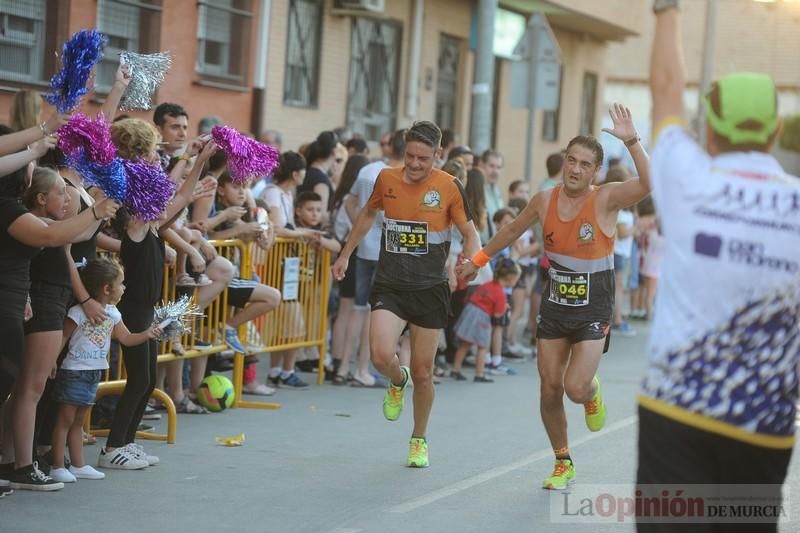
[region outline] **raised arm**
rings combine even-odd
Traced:
[[[119,206],[113,200],[104,199],[70,219],[59,221],[49,225],[34,215],[29,213],[20,216],[9,226],[8,231],[12,238],[28,246],[41,247],[51,247],[60,246],[72,242],[87,228],[101,219],[113,216]]]
[[[650,193],[651,187],[649,172],[649,158],[641,143],[633,122],[631,112],[626,106],[615,103],[609,111],[614,126],[612,129],[604,128],[603,131],[624,142],[630,153],[636,167],[637,177],[620,183],[612,183],[601,187],[603,194],[607,195],[606,202],[609,211],[615,211],[636,204]]]
[[[68,121],[70,115],[54,112],[47,120],[39,125],[11,134],[0,136],[0,155],[12,154],[21,150],[52,134],[62,125]]]
[[[56,138],[52,136],[46,136],[36,141],[26,150],[0,157],[0,178],[9,174],[25,166],[29,163],[43,156],[47,151],[56,146]],[[8,136],[0,136],[1,139]]]
[[[677,0],[655,0],[654,9],[656,19],[650,66],[650,86],[653,105],[652,122],[654,134],[651,139],[655,141],[658,131],[665,126],[669,118],[678,121],[684,120],[685,114],[683,102],[683,93],[686,81],[686,71],[681,40],[680,20]]]
[[[192,169],[188,176],[183,182],[172,201],[166,208],[167,219],[172,221],[181,210],[185,208],[191,200],[194,189],[206,163],[216,150],[216,144],[212,141],[208,141],[198,156]]]
[[[127,88],[130,81],[129,66],[120,64],[115,74],[115,78],[111,89],[100,111],[109,122],[113,121],[118,109],[121,98]]]

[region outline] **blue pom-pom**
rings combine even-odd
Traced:
[[[67,166],[73,169],[82,176],[85,181],[101,189],[107,197],[121,203],[127,198],[128,190],[125,166],[119,157],[114,158],[109,164],[94,163],[83,150],[67,158]]]
[[[91,91],[86,86],[93,68],[103,58],[102,49],[109,39],[96,30],[79,30],[64,44],[61,59],[63,68],[50,79],[50,86],[53,93],[46,95],[46,100],[57,108],[59,112],[65,113],[74,109],[80,101],[81,97]]]

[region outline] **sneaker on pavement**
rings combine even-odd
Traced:
[[[516,371],[506,366],[502,364],[497,365],[487,364],[486,369],[488,374],[497,376],[504,375],[516,375]]]
[[[407,463],[407,467],[425,468],[429,466],[429,461],[428,446],[425,438],[411,437],[409,445],[409,451]]]
[[[155,408],[152,407],[148,404],[145,408],[144,415],[143,413],[142,419],[149,420],[161,420],[161,414],[157,412]]]
[[[71,473],[67,468],[57,467],[51,469],[50,476],[54,480],[58,482],[67,483],[75,483],[77,480],[76,476]]]
[[[466,376],[462,373],[459,371],[451,370],[449,374],[449,376],[457,381],[463,381],[467,380]]]
[[[77,467],[73,466],[69,467],[69,471],[75,478],[80,479],[100,480],[105,478],[105,474],[97,470],[90,465],[87,464],[81,467]]]
[[[7,486],[0,486],[0,499],[1,499],[12,494],[13,494],[14,490]]]
[[[495,381],[485,376],[479,376],[475,375],[473,381],[476,383],[492,383]]]
[[[137,426],[137,431],[142,432],[151,432],[155,429],[153,425],[149,424],[141,423]]]
[[[606,418],[606,410],[602,395],[601,386],[598,378],[596,375],[593,380],[595,385],[595,393],[591,400],[584,403],[585,417],[586,424],[589,430],[593,432],[599,431],[604,425]]]
[[[626,337],[633,337],[637,335],[636,329],[631,326],[628,322],[623,322],[618,325],[612,326],[612,332],[618,335]]]
[[[14,470],[10,480],[9,487],[13,489],[20,489],[38,491],[53,491],[63,489],[65,483],[56,480],[40,471],[36,462],[32,464]]]
[[[396,421],[401,415],[404,403],[404,392],[410,381],[410,372],[408,367],[400,366],[404,376],[404,382],[402,386],[397,386],[390,382],[388,386],[383,402],[383,413],[386,419],[390,421]]]
[[[546,478],[543,482],[543,488],[551,490],[562,490],[575,481],[576,472],[571,460],[567,459],[556,460],[553,472],[550,477]]]
[[[242,388],[243,393],[261,396],[270,396],[275,393],[275,389],[264,384],[259,383],[254,381],[255,382],[244,384]]]
[[[509,344],[508,349],[512,354],[519,355],[524,357],[528,357],[533,353],[533,349],[520,344]]]
[[[4,463],[0,464],[0,487],[7,487],[13,474],[14,470],[14,462]]]
[[[224,339],[227,346],[232,350],[237,353],[246,354],[247,352],[240,339],[239,339],[237,330],[234,328],[226,325],[224,329]]]
[[[148,464],[148,466],[154,466],[160,464],[160,459],[156,456],[150,455],[146,453],[143,446],[139,444],[134,442],[126,445],[126,448],[135,456],[140,459],[144,459]]]
[[[135,455],[128,447],[120,447],[111,452],[106,452],[105,449],[101,449],[98,461],[99,468],[110,469],[133,470],[146,468],[150,465],[145,459],[141,459]]]
[[[287,378],[279,378],[279,383],[281,388],[284,388],[298,390],[304,390],[309,388],[309,385],[298,377],[293,371]]]

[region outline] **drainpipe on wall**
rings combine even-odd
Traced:
[[[257,41],[255,55],[253,85],[253,101],[251,109],[251,131],[257,138],[266,128],[266,109],[267,105],[266,98],[269,39],[272,0],[262,0],[260,8]]]
[[[423,37],[423,26],[424,0],[414,0],[413,17],[411,32],[411,40],[409,50],[409,55],[405,104],[405,113],[406,117],[412,120],[417,118],[419,94],[419,85],[420,73],[421,53]]]

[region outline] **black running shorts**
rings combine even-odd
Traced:
[[[537,319],[537,328],[536,337],[542,339],[559,339],[564,338],[568,339],[571,344],[576,344],[580,342],[594,340],[607,339],[602,353],[608,352],[610,344],[610,326],[609,322],[603,321],[575,321],[546,318],[540,315]]]
[[[411,324],[428,329],[443,329],[447,326],[450,315],[450,291],[447,282],[430,288],[408,291],[400,291],[383,286],[375,285],[372,290],[369,301],[372,311],[385,309]]]

